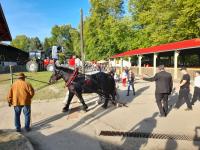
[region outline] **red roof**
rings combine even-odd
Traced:
[[[0,6],[0,41],[11,41],[12,39],[8,26],[4,15],[3,10],[1,6],[1,3]]]
[[[187,40],[176,42],[165,44],[160,45],[147,48],[143,48],[139,49],[131,50],[118,54],[115,55],[110,58],[115,58],[129,56],[137,55],[148,54],[162,52],[173,51],[178,50],[182,50],[187,49],[200,47],[200,39],[194,39],[190,40]]]

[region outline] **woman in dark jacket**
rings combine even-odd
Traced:
[[[133,91],[133,95],[135,95],[134,81],[135,77],[134,73],[130,70],[128,74],[128,85],[127,96],[129,96],[130,87],[132,87]]]

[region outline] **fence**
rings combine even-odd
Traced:
[[[0,82],[3,82],[10,81],[12,86],[14,79],[17,79],[17,75],[14,73],[19,72],[25,72],[23,71],[25,66],[6,66],[6,70],[5,71],[10,74],[10,78],[4,79],[5,80],[0,80]],[[45,85],[35,90],[37,90],[37,91],[45,87],[49,86],[49,83],[44,81],[37,80],[29,77],[26,77],[27,79],[38,82],[42,83],[46,84]]]
[[[26,70],[26,65],[18,65],[16,66],[12,66],[12,69],[13,73],[16,72],[25,72]],[[10,66],[1,66],[0,64],[0,74],[6,73],[10,73]]]
[[[27,77],[26,80],[28,82],[32,85],[35,91],[35,94],[33,98],[33,101],[52,100],[59,100],[59,99],[64,97],[66,93],[67,89],[63,87],[65,85],[63,80],[60,80],[58,81],[54,84],[49,84],[49,80],[52,74],[53,73],[45,71],[43,72],[37,72],[29,73],[25,73]],[[5,74],[0,74],[0,106],[1,108],[1,104],[5,105],[7,95],[13,80],[14,83],[17,78],[18,80],[17,72],[16,74],[13,70],[14,70],[14,67],[10,68],[13,69],[11,73]]]

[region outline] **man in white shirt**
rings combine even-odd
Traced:
[[[194,92],[191,104],[194,105],[194,104],[197,100],[198,98],[200,101],[200,72],[197,71],[195,74],[194,85]]]
[[[81,65],[81,61],[78,57],[77,59],[75,55],[75,63],[76,67],[80,67]]]

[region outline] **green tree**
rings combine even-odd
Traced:
[[[81,57],[80,44],[80,34],[78,30],[73,28],[71,28],[70,31],[71,39],[72,43],[73,51],[78,57]]]
[[[174,29],[174,34],[175,32],[174,38],[176,38],[178,40],[186,39],[199,38],[200,36],[200,1],[196,0],[177,0],[176,3],[177,3],[177,7],[179,8],[176,15],[177,15],[176,22],[176,27],[178,27]]]
[[[57,25],[52,28],[51,33],[52,34],[50,38],[47,40],[46,41],[48,44],[48,46],[54,46],[52,45],[61,46],[64,48],[65,52],[65,53],[67,57],[75,54],[76,53],[79,57],[80,53],[80,35],[77,29],[71,27],[71,25],[63,25],[59,26]]]
[[[51,42],[49,38],[45,38],[43,44],[43,48],[45,51],[51,48],[52,47]]]
[[[32,37],[34,38],[30,38],[29,50],[41,50],[42,48],[42,44],[39,38],[37,37]]]
[[[11,41],[11,46],[15,47],[24,51],[29,51],[30,39],[25,35],[17,35],[19,36],[15,36],[17,37]]]
[[[128,17],[123,17],[124,10],[123,7],[123,0],[104,0],[100,1],[96,0],[90,0],[91,3],[90,16],[86,18],[85,22],[84,23],[84,32],[85,44],[86,58],[94,60],[105,59],[111,56],[116,53],[122,52],[129,49],[131,46],[130,42],[134,34],[131,21]]]
[[[72,44],[70,32],[71,27],[72,29],[71,25],[63,25],[59,26],[57,25],[53,27],[51,32],[52,36],[51,35],[52,44],[55,45],[59,46],[63,46],[65,50],[71,50],[73,49]]]
[[[165,0],[129,0],[129,9],[132,15],[132,19],[134,23],[134,27],[137,31],[137,34],[135,36],[139,44],[139,47],[146,47],[166,43],[200,37],[200,21],[199,17],[200,11],[200,1],[194,0]]]

